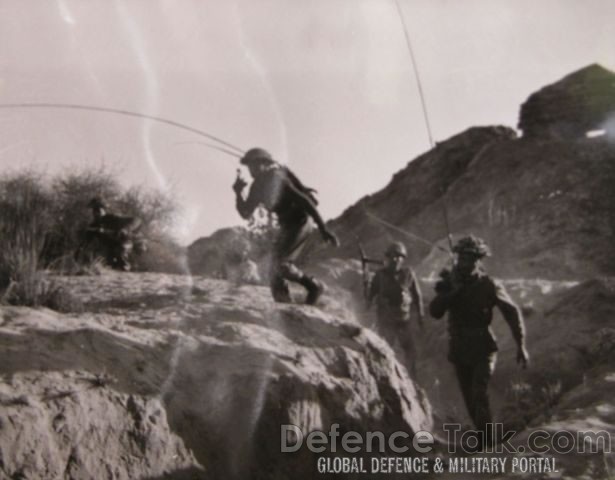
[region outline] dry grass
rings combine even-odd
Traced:
[[[45,236],[49,225],[48,204],[48,194],[35,175],[27,173],[8,180],[1,185],[0,196],[0,286],[2,290],[1,303],[37,307],[42,306],[61,311],[71,311],[79,307],[79,302],[74,298],[65,289],[46,277],[40,266],[40,259],[45,243]]]

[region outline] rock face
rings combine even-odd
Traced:
[[[342,242],[342,247],[336,250],[321,248],[317,253],[318,259],[343,258],[358,258],[357,237],[362,242],[369,257],[379,257],[390,241],[403,240],[410,249],[409,258],[414,265],[427,257],[442,257],[439,251],[448,249],[447,232],[456,238],[471,233],[484,237],[493,249],[494,260],[490,270],[498,276],[554,279],[586,279],[615,272],[615,258],[610,254],[615,233],[615,197],[612,192],[615,176],[615,74],[597,65],[590,65],[531,95],[521,108],[519,127],[525,135],[518,139],[515,130],[500,126],[471,128],[440,143],[436,147],[408,163],[383,189],[358,201],[329,223]],[[191,249],[194,253],[214,249],[209,265],[225,255],[233,242],[231,236],[221,231],[211,237],[197,241]],[[587,130],[606,129],[607,135],[586,139]],[[426,276],[435,273],[434,262],[430,271],[421,271]],[[211,275],[210,268],[196,271]]]
[[[1,478],[47,479],[162,478],[167,472],[188,471],[203,471],[180,437],[170,431],[165,408],[159,399],[121,392],[105,386],[105,379],[83,370],[58,372],[19,372],[0,384],[1,427],[0,432],[0,458],[2,462]]]
[[[394,176],[387,186],[375,194],[363,198],[331,223],[331,228],[341,239],[342,249],[322,251],[321,258],[332,256],[357,258],[357,237],[362,241],[369,257],[380,256],[390,241],[401,240],[409,247],[409,261],[415,265],[428,257],[438,261],[423,262],[419,272],[423,276],[435,275],[448,259],[447,220],[455,240],[470,233],[483,237],[491,247],[494,258],[488,261],[489,270],[497,276],[512,278],[583,279],[615,272],[615,260],[610,253],[615,232],[615,212],[612,186],[615,182],[615,146],[608,137],[586,138],[570,141],[551,141],[517,138],[512,130],[502,127],[471,128],[439,144],[435,148],[414,160]]]
[[[338,423],[342,434],[348,430],[389,432],[401,430],[411,433],[432,428],[430,404],[414,385],[385,342],[341,313],[347,309],[336,297],[325,299],[324,308],[272,304],[268,287],[234,286],[226,282],[185,276],[110,273],[100,277],[79,277],[59,279],[87,304],[85,313],[69,316],[14,307],[3,309],[0,325],[1,373],[0,447],[2,475],[15,479],[21,471],[28,479],[129,478],[258,478],[267,479],[312,478],[316,467],[315,458],[304,446],[298,453],[280,453],[281,424],[294,424],[306,433]]]
[[[615,115],[615,74],[597,64],[593,64],[568,75],[554,84],[549,85],[532,94],[522,106],[519,119],[519,127],[527,137],[572,139],[584,137],[588,131],[605,128],[604,123]]]
[[[191,244],[187,250],[188,265],[192,274],[213,277],[222,278],[227,265],[231,263],[240,264],[242,256],[244,252],[249,252],[251,248],[251,243],[249,240],[249,233],[245,228],[239,227],[227,228],[216,231],[212,236],[200,238]]]

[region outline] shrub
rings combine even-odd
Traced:
[[[46,264],[60,260],[64,256],[73,254],[79,246],[85,230],[91,221],[91,213],[86,204],[95,196],[104,200],[111,212],[136,217],[141,221],[140,231],[144,237],[153,240],[162,240],[165,245],[175,244],[170,238],[169,231],[178,209],[175,200],[169,195],[156,190],[148,190],[138,187],[123,189],[113,174],[103,168],[95,170],[85,170],[56,177],[51,184],[51,194],[52,214],[54,221],[47,233],[43,255],[43,259]]]
[[[91,221],[88,203],[95,196],[101,197],[110,206],[110,210],[120,214],[138,217],[141,221],[141,231],[143,236],[158,242],[154,254],[157,261],[148,261],[145,257],[138,265],[144,268],[168,271],[171,264],[177,264],[181,250],[170,237],[169,230],[177,208],[173,199],[164,193],[137,188],[123,189],[113,175],[103,169],[64,174],[46,182],[39,174],[29,171],[0,177],[0,290],[4,303],[34,306],[45,306],[58,310],[74,310],[79,308],[79,302],[55,281],[46,276],[45,270],[52,269],[61,273],[81,270],[90,271],[89,266],[77,267],[72,257],[81,241],[81,234]],[[91,266],[97,268],[101,265],[95,258]]]
[[[29,171],[0,181],[0,285],[3,291],[2,299],[5,303],[32,306],[45,306],[59,310],[72,310],[78,307],[78,302],[59,286],[46,278],[40,270],[40,258],[44,246],[46,233],[50,225],[51,194],[38,176]]]

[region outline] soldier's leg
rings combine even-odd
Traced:
[[[324,290],[324,285],[313,277],[307,275],[303,272],[291,261],[286,261],[281,263],[278,269],[280,277],[286,280],[300,284],[308,291],[305,302],[308,304],[315,304],[318,299]]]
[[[471,413],[476,428],[483,433],[483,446],[493,445],[493,428],[488,428],[488,424],[492,424],[493,422],[488,393],[488,384],[495,368],[496,358],[496,354],[494,353],[483,359],[475,365],[472,377],[472,399],[473,409]]]
[[[417,380],[416,359],[416,349],[414,340],[407,324],[401,324],[397,333],[399,345],[405,362],[409,372],[414,380]]]
[[[133,244],[130,240],[125,240],[121,242],[119,249],[119,259],[118,264],[119,268],[125,271],[128,271],[132,268],[129,262],[129,258],[132,252]]]
[[[311,222],[308,221],[303,224],[295,227],[287,228],[282,232],[276,243],[275,248],[276,254],[279,259],[279,274],[286,280],[300,284],[307,290],[307,294],[305,302],[308,304],[315,304],[318,299],[324,291],[324,284],[313,277],[307,275],[299,269],[295,263],[302,254],[313,229]]]
[[[271,278],[270,287],[273,299],[277,302],[282,303],[290,303],[291,299],[289,287],[287,282],[280,275],[276,275]]]
[[[288,283],[282,274],[281,263],[280,259],[275,254],[271,260],[269,272],[269,278],[270,288],[274,301],[282,303],[289,303],[292,301],[289,288]]]
[[[108,262],[112,268],[120,270],[126,271],[130,269],[130,265],[128,261],[129,250],[125,246],[123,242],[117,241],[110,242],[109,249]]]
[[[467,411],[470,417],[474,420],[473,415],[472,387],[473,371],[472,365],[456,362],[454,365],[457,378]]]
[[[113,242],[107,239],[104,239],[99,241],[100,247],[100,251],[104,257],[107,265],[112,268],[115,268],[115,263],[116,251],[115,246]]]

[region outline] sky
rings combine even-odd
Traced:
[[[322,217],[332,219],[357,200],[386,186],[392,175],[430,147],[415,77],[395,0],[48,0],[0,0],[0,103],[66,103],[127,110],[165,118],[211,133],[245,150],[258,146],[268,149],[276,159],[291,166],[304,183],[318,190]],[[593,62],[615,71],[615,1],[605,0],[398,0],[411,38],[434,139],[439,142],[472,126],[501,124],[515,128],[520,104],[535,90]],[[49,173],[104,165],[116,172],[124,184],[165,189],[178,198],[184,211],[175,230],[183,244],[224,227],[243,223],[234,208],[233,184],[239,161],[198,142],[213,143],[191,133],[166,125],[106,113],[23,108],[0,110],[0,172],[26,167]]]

